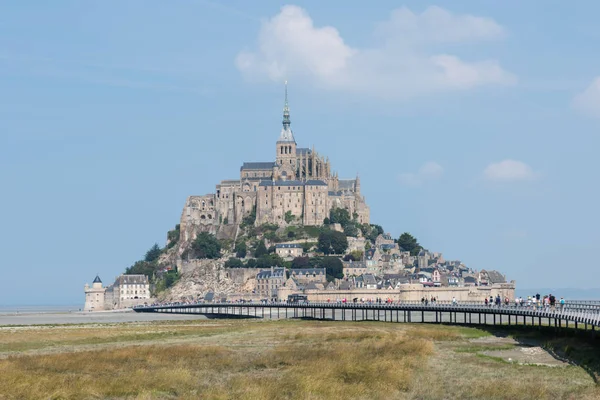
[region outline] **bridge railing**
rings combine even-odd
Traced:
[[[301,308],[305,307],[312,308],[316,307],[325,308],[363,308],[370,309],[374,308],[387,309],[402,307],[407,307],[413,309],[454,309],[458,310],[473,309],[484,311],[489,310],[511,310],[523,312],[550,313],[554,314],[559,313],[563,314],[572,313],[584,313],[588,315],[600,315],[600,304],[578,303],[570,302],[563,305],[548,306],[534,303],[514,304],[516,303],[486,304],[480,301],[459,301],[455,302],[449,301],[423,302],[419,301],[373,302],[345,302],[341,301],[325,302],[308,302],[294,303],[282,301],[283,302],[238,302],[216,303],[201,302],[197,303],[177,303],[156,304],[135,308],[167,308],[171,307],[178,308],[201,307],[278,307]]]

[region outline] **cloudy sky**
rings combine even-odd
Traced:
[[[177,224],[187,195],[211,193],[220,179],[237,178],[242,161],[272,161],[280,129],[284,80],[289,81],[292,126],[299,146],[314,146],[329,157],[340,177],[361,176],[362,190],[371,208],[372,221],[396,236],[408,230],[426,247],[474,268],[500,269],[521,288],[556,287],[597,288],[595,253],[600,247],[600,225],[597,153],[600,148],[600,28],[597,22],[600,2],[579,0],[577,7],[561,1],[530,2],[466,1],[378,1],[366,7],[362,1],[307,1],[292,3],[200,0],[79,2],[65,1],[0,2],[0,270],[0,304],[83,304],[83,285],[98,273],[107,284],[142,255],[155,242],[164,244],[166,232]]]

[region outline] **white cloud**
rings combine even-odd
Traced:
[[[443,174],[443,168],[438,164],[434,162],[428,162],[421,166],[416,173],[403,173],[399,175],[399,180],[402,184],[409,185],[413,186],[422,184],[428,181],[439,179]]]
[[[265,80],[280,82],[286,79],[296,79],[311,83],[321,88],[387,97],[408,98],[434,92],[469,89],[477,86],[513,84],[516,80],[514,76],[503,69],[496,60],[466,61],[457,56],[431,50],[432,45],[438,46],[450,43],[467,43],[500,38],[505,35],[504,29],[492,19],[467,15],[455,15],[438,7],[430,7],[420,14],[416,14],[404,7],[393,11],[389,20],[377,26],[376,33],[379,43],[369,48],[354,48],[347,44],[336,29],[330,26],[316,27],[307,12],[299,7],[290,5],[282,8],[280,13],[262,24],[258,38],[258,47],[254,51],[241,51],[236,58],[236,66],[248,79]]]
[[[531,167],[523,162],[509,159],[496,163],[491,163],[483,172],[484,177],[487,181],[494,182],[505,182],[528,181],[535,180],[539,174],[533,171]]]
[[[600,75],[590,84],[586,90],[576,96],[573,100],[573,105],[576,109],[585,114],[595,117],[600,117]]]

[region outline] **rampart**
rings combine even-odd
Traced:
[[[293,291],[288,288],[283,287],[278,290],[278,296],[279,300],[287,300],[287,295],[297,293],[306,294],[309,301],[319,302],[334,301],[345,298],[347,301],[351,301],[355,298],[369,300],[374,300],[378,298],[384,299],[390,299],[394,301],[419,301],[423,298],[431,299],[433,296],[439,301],[450,301],[454,298],[458,301],[479,301],[484,302],[485,298],[500,296],[503,300],[507,297],[510,301],[514,301],[515,291],[515,285],[513,283],[488,286],[448,287],[441,287],[427,288],[420,284],[414,284],[404,285],[399,289],[388,290],[374,289],[366,289],[362,288],[343,291],[341,290],[306,290],[303,292]]]

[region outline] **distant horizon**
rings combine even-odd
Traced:
[[[542,295],[553,293],[560,297],[560,296],[569,297],[569,300],[600,300],[600,288],[589,288],[585,289],[575,288],[551,288],[547,287],[531,288],[524,288],[522,289],[517,286],[515,290],[517,296],[526,296],[538,293]],[[44,304],[30,303],[21,304],[13,303],[0,304],[0,311],[4,308],[33,307],[72,307],[83,308],[85,301],[85,299],[83,295],[81,303],[48,303]],[[573,297],[572,293],[582,293],[582,298]],[[589,296],[591,292],[597,292],[598,296],[595,298]],[[565,295],[565,293],[569,293],[569,295]]]

